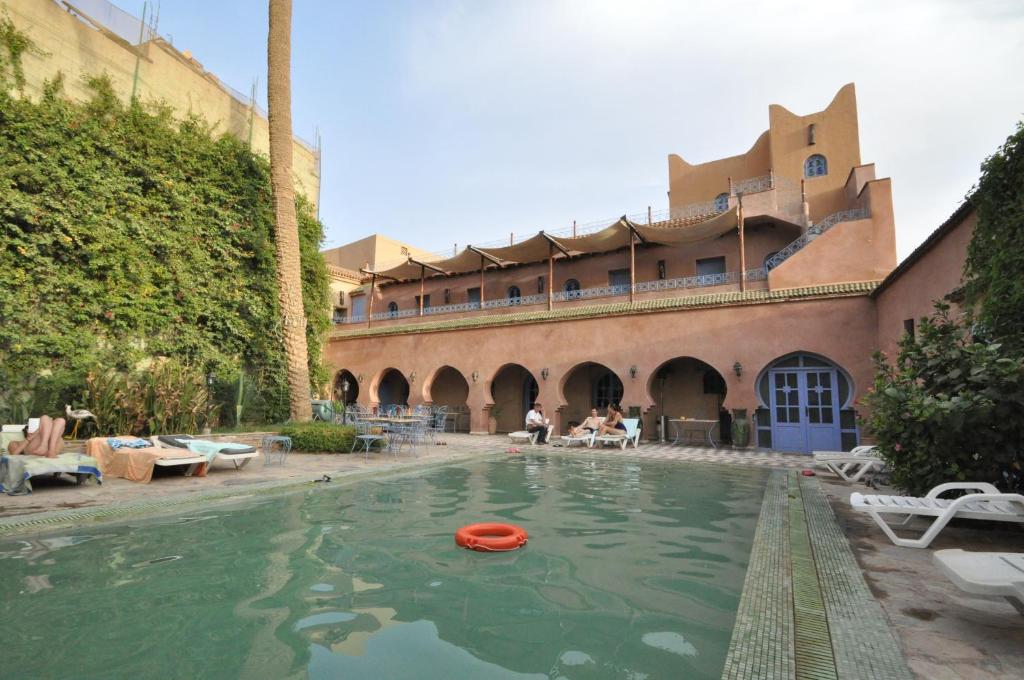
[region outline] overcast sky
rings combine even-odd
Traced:
[[[380,232],[432,251],[541,230],[667,206],[667,154],[676,153],[692,163],[743,153],[768,126],[767,105],[778,102],[799,115],[822,110],[845,82],[857,83],[862,161],[875,162],[878,176],[893,178],[899,257],[904,257],[953,211],[977,179],[980,162],[1003,142],[1024,114],[1024,0],[806,2],[802,1],[699,3],[680,0],[332,1],[295,0],[293,34],[293,113],[296,134],[310,140],[318,127],[324,143],[321,210],[329,248]],[[162,0],[159,31],[235,88],[246,93],[255,77],[265,99],[267,4],[253,0]],[[118,0],[121,6],[139,15],[140,7]]]

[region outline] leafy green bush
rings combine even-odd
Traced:
[[[977,304],[980,329],[988,337],[1003,344],[1012,355],[1024,356],[1024,122],[1019,122],[1016,130],[998,151],[984,161],[978,186],[970,198],[978,213],[978,221],[969,247],[965,271],[968,297],[972,304]]]
[[[286,376],[277,289],[268,161],[234,136],[213,134],[213,128],[195,116],[177,121],[166,107],[120,102],[106,77],[87,79],[95,97],[86,103],[72,102],[61,96],[61,77],[55,78],[36,101],[10,94],[12,83],[3,79],[28,47],[8,39],[0,45],[0,228],[0,415],[6,420],[31,408],[32,414],[63,411],[63,404],[80,400],[87,373],[97,365],[127,373],[154,357],[173,356],[230,385],[245,371],[252,417],[278,423],[288,416]],[[327,381],[320,352],[329,323],[327,269],[318,251],[324,232],[308,201],[297,200],[311,385],[314,389]]]
[[[912,495],[922,495],[938,484],[953,481],[989,482],[1006,491],[1022,488],[1021,467],[1024,462],[1024,358],[1013,356],[1000,344],[983,344],[970,335],[970,323],[960,325],[950,318],[948,305],[937,303],[935,316],[922,320],[916,337],[903,336],[896,365],[890,365],[882,354],[875,354],[877,373],[873,388],[864,399],[872,411],[867,423],[877,440],[880,452],[890,465],[894,484]]]
[[[345,426],[319,421],[305,423],[290,423],[281,428],[280,435],[291,437],[294,450],[313,452],[328,452],[347,453],[351,451],[356,430],[350,426]]]
[[[180,433],[195,434],[202,426],[210,424],[219,408],[211,401],[204,374],[195,368],[172,359],[157,360],[144,369],[128,372],[121,372],[110,369],[92,371],[87,375],[84,396],[84,406],[96,416],[94,426],[100,435],[132,434],[141,435]]]

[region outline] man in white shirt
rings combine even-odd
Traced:
[[[545,444],[548,432],[549,419],[545,418],[543,413],[542,404],[538,402],[535,402],[532,409],[527,413],[525,421],[526,430],[531,433],[538,432],[536,444]]]

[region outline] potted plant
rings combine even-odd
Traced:
[[[745,448],[749,445],[750,437],[750,424],[747,415],[747,409],[733,409],[732,434],[732,443],[734,448]]]
[[[501,415],[503,408],[496,404],[490,409],[488,416],[488,434],[493,435],[497,433],[498,417]]]

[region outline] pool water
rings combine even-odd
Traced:
[[[6,677],[143,678],[576,678],[719,678],[725,660],[767,476],[767,471],[570,456],[519,456],[318,487],[312,490],[124,525],[95,525],[74,533],[0,543],[0,608],[4,639],[1,673]],[[521,525],[531,534],[526,548],[508,553],[478,553],[455,547],[453,535],[458,526],[481,521],[502,521]]]

